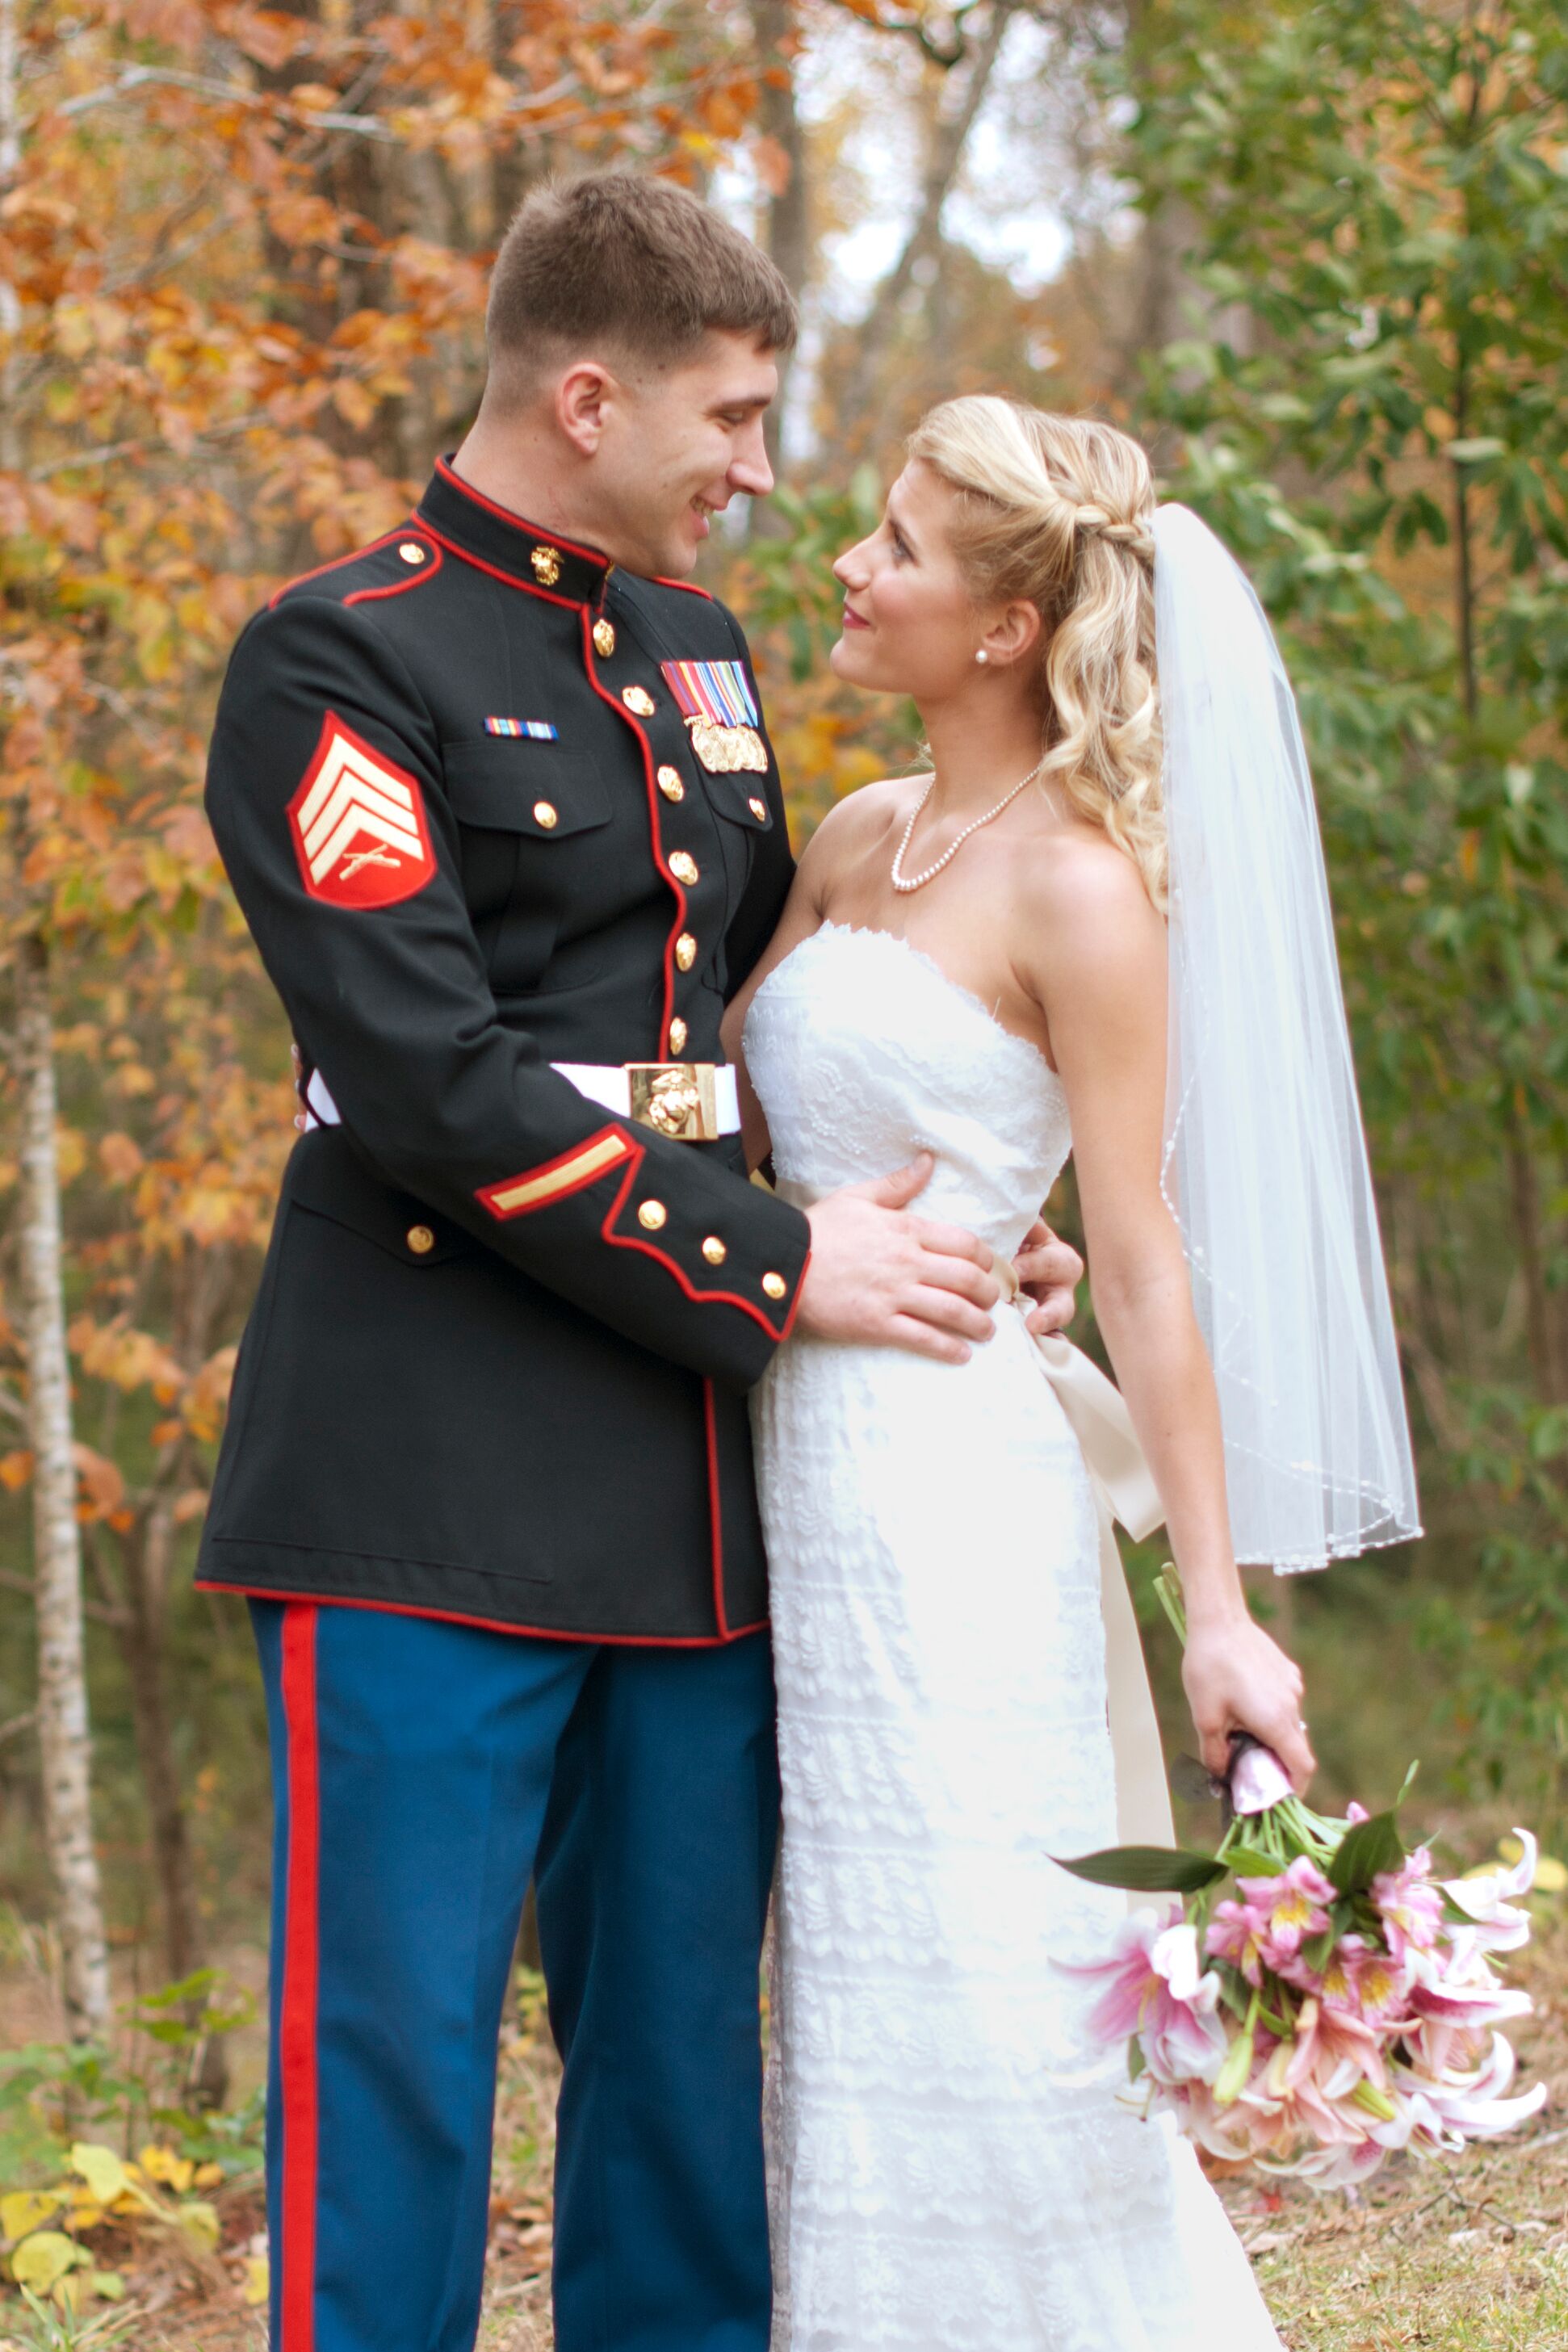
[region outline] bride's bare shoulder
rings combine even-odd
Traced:
[[[834,804],[812,835],[802,859],[823,874],[858,862],[904,823],[917,795],[929,780],[924,775],[881,780],[858,787]]]
[[[1164,954],[1164,927],[1134,860],[1098,828],[1086,824],[1058,833],[1018,861],[1015,869],[1015,908],[1036,954],[1082,971],[1092,967],[1105,973]]]

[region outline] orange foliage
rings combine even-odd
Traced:
[[[759,97],[752,62],[700,4],[673,30],[625,0],[468,0],[383,12],[359,0],[308,0],[298,13],[228,0],[37,0],[20,24],[20,166],[0,198],[0,961],[25,932],[51,943],[79,1413],[94,1401],[187,1519],[199,1512],[244,1311],[293,1127],[286,1037],[227,892],[200,807],[203,746],[222,662],[239,626],[277,581],[373,537],[405,512],[436,451],[458,438],[479,386],[487,266],[507,215],[530,182],[559,164],[626,159],[693,181],[749,127]],[[106,1454],[80,1448],[81,1512],[113,1526],[141,1501]],[[0,1366],[26,1377],[0,1299]],[[26,1483],[26,1456],[0,1460],[0,1487]]]

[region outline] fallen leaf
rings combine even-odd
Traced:
[[[11,2254],[11,2269],[16,2284],[41,2296],[50,2294],[59,2281],[75,2268],[91,2264],[90,2255],[60,2231],[40,2231],[27,2237]]]
[[[0,2234],[9,2239],[23,2238],[51,2218],[67,2200],[69,2191],[63,2186],[48,2190],[17,2190],[0,2198]]]
[[[247,2306],[258,2307],[268,2303],[269,2295],[269,2265],[268,2256],[248,2258],[246,2264],[243,2299]]]
[[[142,2169],[150,2179],[165,2184],[182,2196],[191,2186],[195,2174],[193,2161],[155,2144],[150,2144],[140,2151],[139,2160]]]
[[[216,2210],[208,2201],[193,2200],[180,2208],[175,2218],[179,2228],[192,2244],[204,2252],[216,2249],[220,2238],[220,2225]]]
[[[98,2144],[76,2143],[70,2151],[70,2167],[87,2184],[96,2200],[102,2205],[109,2205],[124,2193],[128,2185],[126,2169],[121,2159],[111,2149]]]

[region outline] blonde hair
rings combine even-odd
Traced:
[[[1035,604],[1043,621],[1038,682],[1047,752],[1042,777],[1057,782],[1073,807],[1134,860],[1154,905],[1165,906],[1166,840],[1161,783],[1163,751],[1154,648],[1152,475],[1145,450],[1131,437],[1099,421],[1054,415],[994,395],[963,395],[927,414],[908,442],[908,456],[926,465],[956,493],[951,538],[967,586],[977,605],[1022,598]]]

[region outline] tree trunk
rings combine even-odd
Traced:
[[[1568,1385],[1559,1347],[1559,1328],[1548,1284],[1539,1179],[1529,1125],[1510,1093],[1506,1118],[1507,1150],[1516,1240],[1524,1294],[1526,1340],[1531,1368],[1542,1401],[1555,1405],[1568,1398]]]
[[[763,226],[763,246],[799,302],[805,294],[811,257],[810,219],[805,136],[796,107],[794,62],[789,45],[795,27],[791,0],[752,0],[752,30],[762,75],[757,119],[759,131],[781,151],[788,164],[788,182],[769,198]],[[775,474],[779,471],[787,401],[795,352],[779,357],[779,392],[765,419],[767,454]],[[751,514],[759,527],[764,520],[753,500]]]
[[[18,1238],[27,1356],[27,1423],[32,1454],[38,1671],[37,1725],[41,1754],[46,1844],[58,1891],[67,2028],[71,2041],[102,2038],[110,2021],[110,1986],[99,1874],[91,1830],[90,1758],[73,1426],[63,1291],[63,1251],[56,1135],[57,1102],[47,947],[36,934],[22,941],[17,961],[17,1063],[22,1099]]]
[[[855,365],[839,409],[852,431],[871,416],[871,405],[880,372],[896,331],[902,304],[921,260],[936,258],[940,245],[942,216],[1016,7],[1017,0],[994,0],[986,31],[971,64],[961,99],[939,115],[928,153],[918,215],[892,270],[881,283],[858,335]]]
[[[205,1965],[205,1957],[188,1832],[166,1693],[164,1623],[174,1525],[172,1496],[159,1494],[140,1518],[122,1546],[125,1607],[119,1629],[130,1684],[136,1744],[146,1803],[163,1922],[165,1966],[171,1981],[182,1981]],[[204,2046],[197,2084],[202,2104],[220,2107],[226,2095],[228,2069],[222,2037],[211,2036]]]

